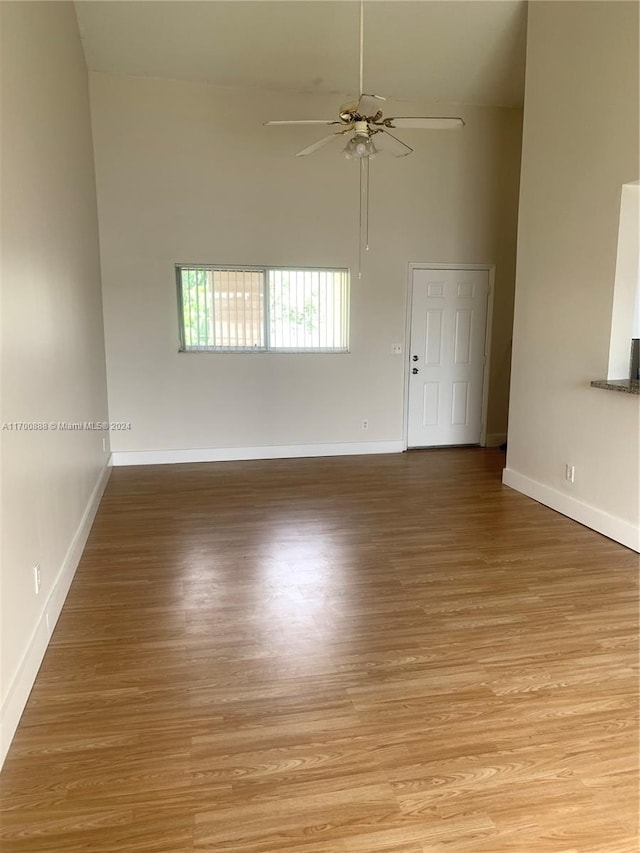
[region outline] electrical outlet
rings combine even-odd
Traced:
[[[367,419],[363,419],[361,423],[361,427],[363,430],[367,430],[369,427],[369,423]]]
[[[565,470],[565,477],[567,482],[571,483],[575,483],[575,466],[567,464]]]
[[[34,581],[35,591],[36,595],[39,594],[41,585],[41,572],[39,562],[34,567],[33,572],[34,570]]]
[[[402,345],[400,344],[392,344],[391,350],[392,354],[397,355],[401,355],[402,353]]]

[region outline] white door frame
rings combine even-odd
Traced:
[[[481,427],[480,446],[485,447],[487,436],[487,419],[489,388],[491,342],[493,319],[495,264],[431,263],[410,262],[408,266],[407,303],[405,335],[405,356],[403,423],[403,450],[408,450],[408,427],[410,352],[410,342],[413,288],[413,272],[418,269],[435,270],[454,270],[458,269],[484,271],[488,272],[489,290],[488,294],[484,354],[484,365],[482,399]]]

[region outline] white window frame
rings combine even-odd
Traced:
[[[231,265],[204,263],[184,263],[175,263],[178,310],[179,353],[188,354],[322,354],[342,354],[349,353],[350,321],[350,272],[349,268],[258,265],[243,264]],[[195,269],[200,270],[261,272],[264,276],[264,347],[238,347],[220,346],[193,348],[186,345],[182,283],[182,269]],[[345,343],[345,347],[296,347],[288,348],[271,346],[270,337],[270,297],[269,272],[288,272],[341,273],[346,276],[345,292],[342,307],[342,321]]]

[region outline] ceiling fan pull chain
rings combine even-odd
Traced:
[[[360,186],[359,199],[359,220],[358,243],[358,278],[362,279],[362,258],[363,236],[363,198],[364,176],[364,160],[369,158],[359,158],[359,165]]]
[[[362,269],[363,247],[365,252],[369,252],[369,212],[370,168],[369,157],[361,157],[359,160],[360,173],[359,226],[359,231],[358,240],[359,244],[358,259],[358,278],[362,279]]]
[[[366,181],[365,191],[366,195],[365,210],[365,251],[369,252],[369,211],[370,189],[370,157],[366,157],[365,159]]]

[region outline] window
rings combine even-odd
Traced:
[[[228,268],[204,265],[177,265],[177,277],[181,351],[230,352],[268,351],[289,352],[347,352],[348,346],[349,274],[347,270],[316,269],[284,269],[265,267]]]

